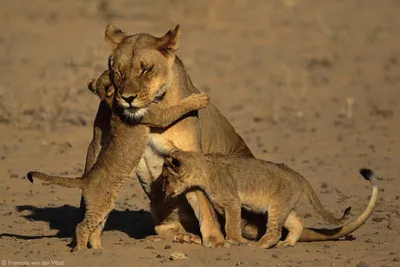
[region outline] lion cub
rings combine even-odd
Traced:
[[[108,215],[113,208],[116,197],[121,186],[130,176],[133,166],[137,165],[143,154],[148,140],[148,127],[138,123],[133,125],[131,120],[129,124],[125,123],[115,108],[115,98],[118,92],[112,85],[109,78],[109,71],[105,71],[98,79],[96,83],[93,81],[88,84],[89,89],[94,92],[109,105],[112,111],[111,120],[111,131],[107,146],[103,150],[100,154],[97,161],[89,172],[80,177],[74,178],[68,178],[48,175],[38,172],[28,172],[27,177],[33,184],[33,179],[36,178],[51,183],[72,188],[78,188],[82,189],[84,198],[86,203],[86,212],[83,220],[77,225],[76,232],[77,245],[75,250],[79,250],[87,248],[88,240],[92,248],[101,248],[101,244],[100,235]],[[150,104],[143,119],[149,124],[160,125],[167,125],[172,123],[187,113],[208,106],[209,98],[205,93],[200,93],[191,95],[169,110],[168,114],[154,104]]]
[[[164,180],[164,191],[171,197],[175,197],[191,188],[199,188],[203,190],[216,210],[225,216],[226,246],[246,241],[242,238],[241,221],[241,208],[257,213],[268,213],[267,232],[256,244],[263,248],[269,248],[275,245],[282,247],[295,245],[302,231],[302,225],[294,225],[297,221],[296,216],[293,210],[302,195],[306,195],[313,207],[322,218],[330,223],[341,224],[350,212],[350,207],[345,210],[344,215],[340,218],[336,218],[323,208],[315,192],[305,178],[285,165],[248,157],[229,157],[216,154],[210,154],[204,155],[198,152],[187,152],[178,149],[171,144],[162,143],[156,139],[151,139],[152,148],[158,153],[163,156],[165,160],[163,172]],[[282,234],[282,227],[288,228],[289,232],[286,240],[278,242]]]

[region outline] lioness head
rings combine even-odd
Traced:
[[[203,157],[199,153],[182,151],[178,149],[171,151],[169,156],[164,158],[164,163],[162,175],[164,178],[164,182],[163,187],[166,194],[171,197],[175,197],[186,191],[188,189],[203,183],[204,181],[201,180],[204,175],[204,166]]]
[[[105,38],[112,48],[112,53],[109,59],[109,64],[110,76],[116,90],[116,100],[118,105],[122,110],[124,115],[133,119],[140,119],[145,113],[149,105],[163,96],[170,85],[171,85],[173,73],[172,69],[175,59],[175,55],[179,45],[180,29],[178,24],[174,30],[168,31],[163,37],[158,38],[146,33],[141,33],[133,35],[128,35],[111,24],[106,27]]]

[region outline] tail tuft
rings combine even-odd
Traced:
[[[365,168],[361,168],[359,172],[360,172],[360,174],[365,178],[363,179],[370,180],[374,175],[374,174],[372,170]]]
[[[32,172],[28,172],[27,174],[27,178],[33,185],[33,179]]]

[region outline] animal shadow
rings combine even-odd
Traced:
[[[19,212],[26,211],[26,210],[31,212],[31,214],[22,216],[28,220],[33,221],[39,221],[48,222],[50,226],[50,229],[56,229],[58,231],[55,237],[64,238],[74,237],[76,227],[79,222],[79,208],[67,205],[56,207],[49,207],[41,208],[30,205],[22,205],[15,208]],[[117,210],[113,210],[109,215],[107,219],[104,231],[115,230],[123,232],[129,236],[136,239],[143,239],[150,235],[155,235],[154,228],[154,222],[150,212],[142,210],[136,211],[132,211],[127,209],[121,211]],[[31,239],[42,238],[42,236],[33,237],[35,236],[28,237],[16,236],[16,238],[25,239]]]

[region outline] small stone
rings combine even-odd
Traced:
[[[279,257],[275,254],[272,254],[273,259],[274,258],[278,258]]]
[[[372,243],[372,239],[370,238],[369,238],[364,242],[367,243]]]
[[[169,258],[171,261],[176,260],[188,259],[188,258],[187,254],[186,254],[179,252],[174,252],[174,254],[173,252]]]
[[[152,246],[146,246],[145,249],[154,249],[154,247]]]
[[[156,258],[162,258],[163,256],[159,254],[158,255],[157,253]]]
[[[253,120],[255,122],[261,122],[262,120],[262,118],[258,117],[254,117]]]
[[[169,245],[167,245],[163,248],[166,249],[171,249],[171,246]]]

